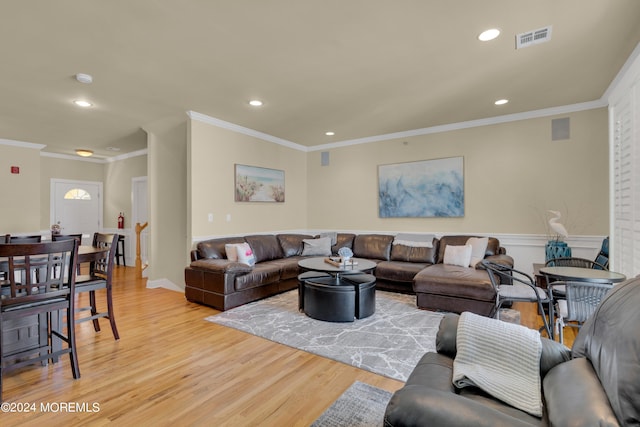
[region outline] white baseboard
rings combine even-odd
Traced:
[[[176,284],[167,279],[157,279],[159,280],[147,281],[147,288],[151,289],[158,288],[162,288],[167,289],[173,291],[184,293],[185,287]]]

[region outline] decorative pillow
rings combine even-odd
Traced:
[[[443,262],[444,264],[455,265],[463,267],[467,267],[470,265],[472,249],[472,246],[470,245],[459,246],[447,245],[445,251]]]
[[[237,250],[237,257],[238,257],[237,261],[251,266],[255,265],[256,259],[250,246],[247,242],[236,246]]]
[[[472,246],[471,260],[469,266],[475,268],[478,263],[484,259],[489,240],[488,237],[478,238],[480,237],[472,237],[467,240],[466,244]]]
[[[303,239],[304,247],[302,254],[304,256],[331,256],[331,237],[321,237],[323,238],[311,239]]]
[[[330,238],[332,246],[337,244],[337,232],[322,232],[324,233],[320,233],[319,237],[322,238],[326,237]]]
[[[229,261],[237,262],[238,260],[238,253],[237,248],[239,244],[225,244],[225,248],[226,256]]]

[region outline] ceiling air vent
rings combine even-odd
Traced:
[[[527,47],[532,45],[546,42],[551,39],[551,35],[552,27],[548,26],[543,28],[523,33],[516,35],[516,49]]]

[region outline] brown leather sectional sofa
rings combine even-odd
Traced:
[[[191,264],[185,268],[185,293],[187,300],[204,304],[223,311],[253,301],[293,289],[298,285],[297,277],[299,273],[298,261],[302,258],[304,246],[303,239],[310,239],[316,236],[300,234],[266,234],[214,239],[199,242],[191,254]],[[470,311],[489,316],[493,314],[496,296],[486,271],[469,267],[461,267],[443,264],[444,252],[447,245],[464,245],[470,236],[447,236],[433,239],[431,248],[393,244],[394,236],[382,234],[362,234],[338,233],[332,251],[335,255],[342,246],[352,249],[354,257],[370,259],[378,264],[374,271],[377,289],[416,294],[418,307],[433,310],[442,310],[454,312]],[[254,266],[227,260],[224,244],[247,242],[257,259]],[[495,238],[491,238],[484,257],[513,266],[513,261]]]

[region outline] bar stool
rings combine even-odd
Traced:
[[[119,235],[118,240],[116,247],[116,252],[115,257],[116,263],[119,267],[120,263],[120,258],[122,258],[122,262],[124,267],[126,267],[125,246],[125,236],[123,235]]]

